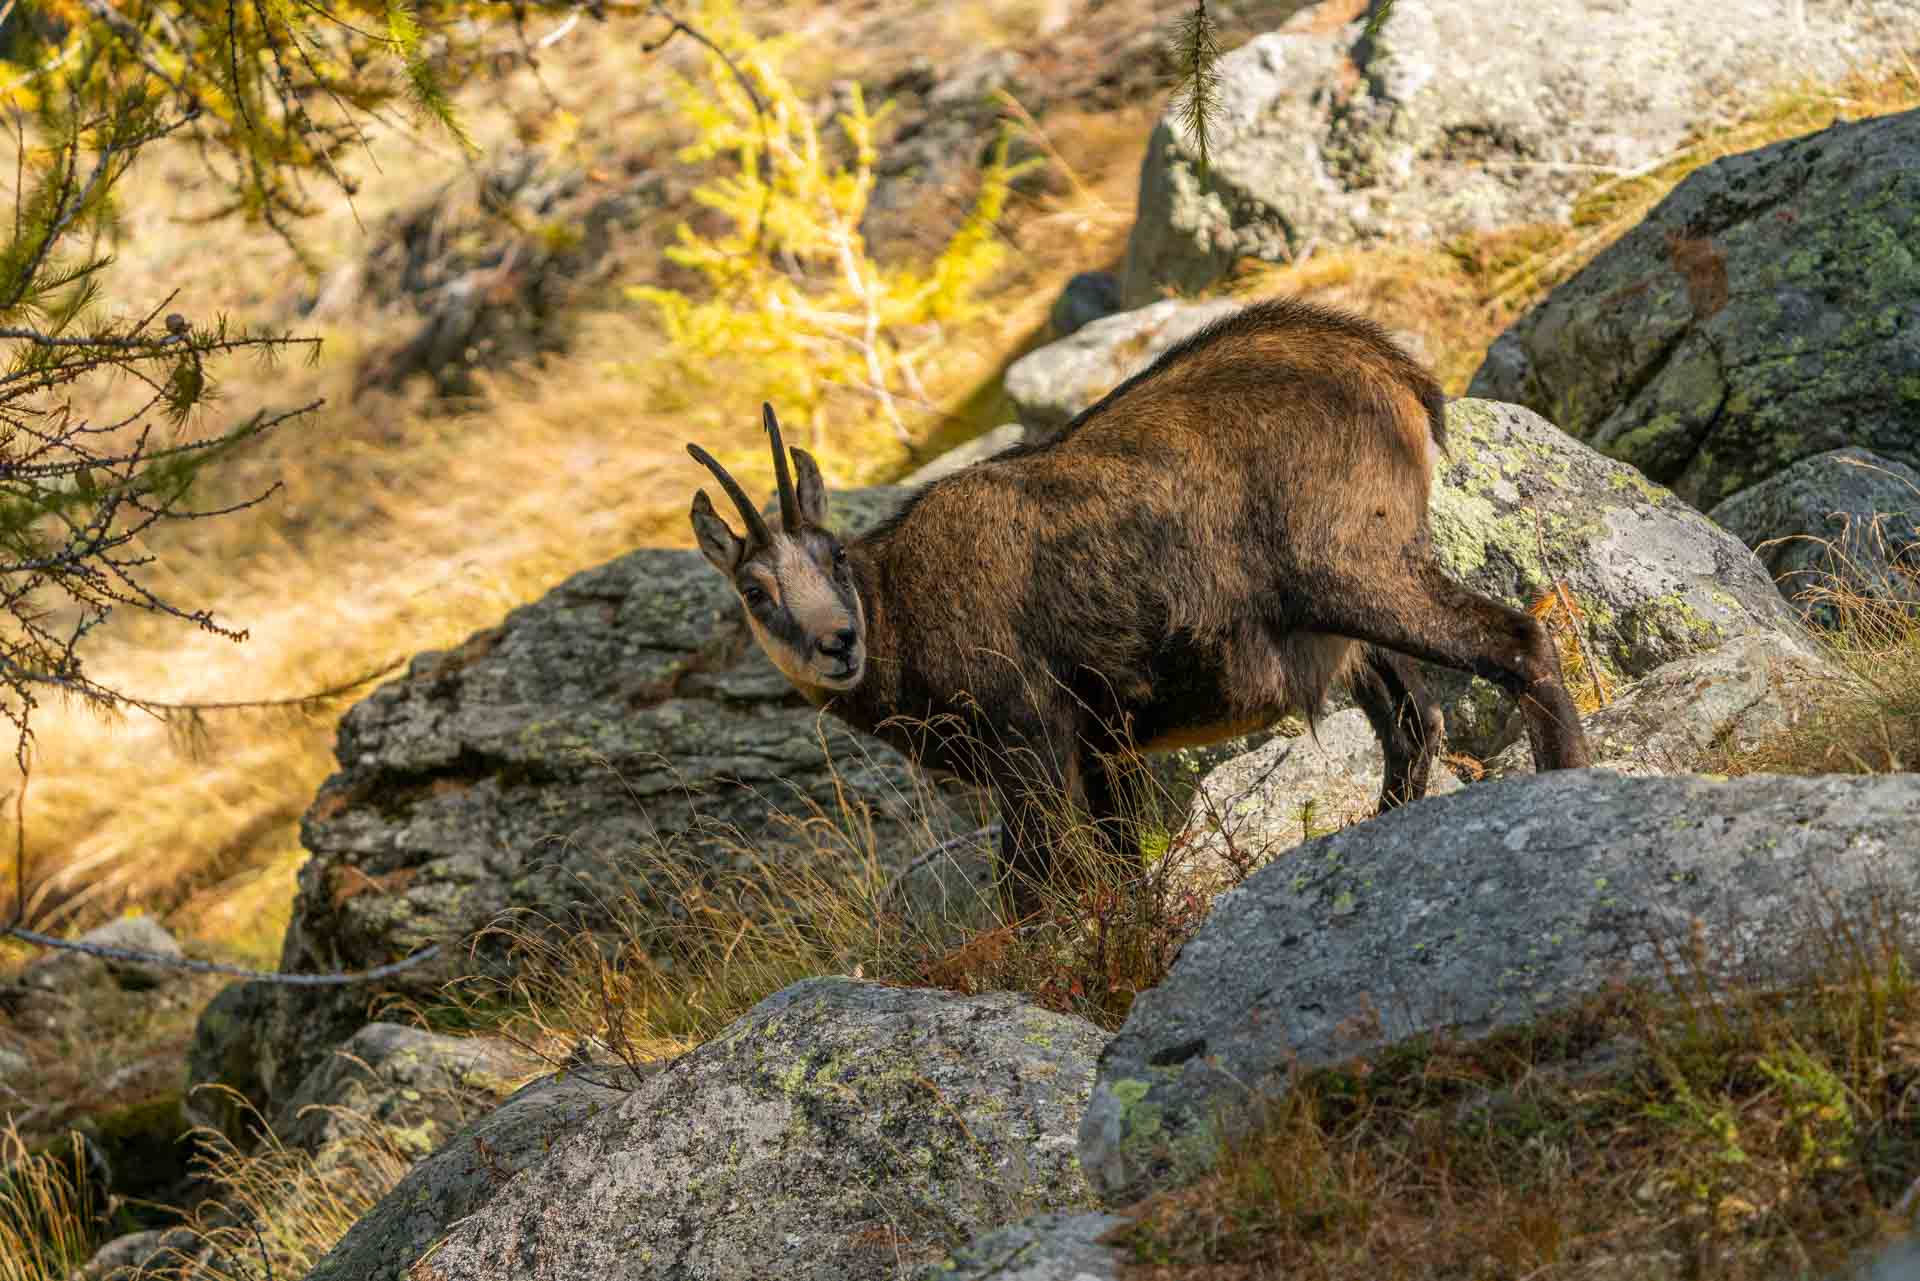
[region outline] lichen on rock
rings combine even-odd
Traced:
[[[777,1276],[795,1281],[877,1281],[945,1253],[980,1231],[1038,1210],[1082,1209],[1088,1201],[1072,1138],[1105,1034],[1080,1019],[1044,1011],[1013,992],[966,997],[839,978],[818,978],[778,992],[557,1145],[549,1159],[515,1179],[414,1269],[414,1281],[475,1281],[593,1276],[609,1281]]]
[[[1852,445],[1909,466],[1920,465],[1914,389],[1920,382],[1920,158],[1920,111],[1849,123],[1717,161],[1693,172],[1635,226],[1500,336],[1472,381],[1469,394],[1524,403],[1610,456],[1624,460],[1705,510],[1807,458]]]

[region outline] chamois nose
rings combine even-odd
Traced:
[[[844,659],[851,655],[856,639],[856,633],[853,628],[847,627],[836,630],[831,636],[821,639],[818,643],[819,651],[830,657]]]

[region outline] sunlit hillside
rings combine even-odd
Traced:
[[[289,700],[458,640],[575,571],[644,544],[686,544],[685,506],[699,473],[682,446],[696,437],[723,454],[757,439],[757,405],[675,395],[653,307],[623,297],[622,284],[655,279],[675,222],[693,210],[684,193],[715,169],[675,162],[691,131],[668,107],[667,71],[698,72],[700,52],[687,40],[650,54],[641,45],[660,32],[626,18],[530,28],[540,61],[464,87],[456,102],[479,150],[470,157],[437,128],[394,118],[368,122],[352,201],[316,185],[313,216],[291,228],[298,251],[269,228],[209,217],[220,188],[189,150],[154,148],[124,184],[108,294],[117,308],[178,310],[200,322],[218,315],[324,339],[317,362],[222,366],[212,421],[325,400],[214,480],[220,499],[281,485],[265,504],[155,542],[153,582],[168,599],[206,606],[250,636],[240,645],[166,621],[129,613],[91,648],[91,671],[112,687],[165,703]],[[107,719],[80,708],[52,706],[39,715],[25,815],[29,917],[73,928],[130,907],[161,914],[178,933],[212,951],[272,961],[300,856],[296,820],[331,767],[333,720],[364,688],[317,713],[210,711],[192,729],[136,713]],[[611,270],[571,300],[566,350],[504,368],[475,370],[480,395],[435,404],[421,379],[399,393],[354,389],[360,362],[420,323],[405,306],[380,307],[356,270],[396,213],[435,198],[471,210],[478,172],[519,147],[608,187],[636,169],[660,169],[668,195],[660,217],[615,231]],[[1014,239],[987,318],[946,336],[949,357],[910,419],[917,435],[952,437],[993,425],[990,387],[1001,365],[1040,329],[1052,294],[1072,272],[1110,264],[1121,248],[1151,104],[1136,111],[1062,116],[1043,142],[1060,177],[1018,195],[1001,231]],[[832,44],[851,18],[827,6],[780,6],[789,70],[803,94],[825,94],[805,50]],[[976,3],[948,14],[951,41],[1017,28],[1027,5]],[[961,191],[921,212],[935,246],[958,226],[972,193]],[[908,451],[863,458],[833,451],[823,452],[840,477],[904,467]],[[905,58],[882,47],[870,60],[878,71]],[[765,29],[771,9],[742,7],[748,21]]]

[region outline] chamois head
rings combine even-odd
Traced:
[[[756,640],[775,666],[797,686],[832,691],[852,689],[865,672],[865,616],[842,542],[826,529],[826,489],[815,460],[804,449],[791,449],[794,480],[772,405],[763,405],[763,421],[771,441],[782,515],[778,529],[770,528],[737,482],[700,445],[688,444],[688,453],[711,471],[733,502],[746,528],[746,538],[737,537],[702,489],[694,496],[690,518],[702,554],[733,584]]]

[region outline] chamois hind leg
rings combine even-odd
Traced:
[[[1543,626],[1528,614],[1479,595],[1452,580],[1431,560],[1409,559],[1392,575],[1335,574],[1317,595],[1308,627],[1354,638],[1417,659],[1483,677],[1501,686],[1515,699],[1525,717],[1536,770],[1579,768],[1592,763],[1576,710],[1563,684],[1559,660]]]
[[[1438,705],[1428,695],[1409,658],[1369,644],[1351,679],[1351,690],[1382,745],[1384,762],[1379,812],[1426,796],[1431,768],[1444,729]]]

